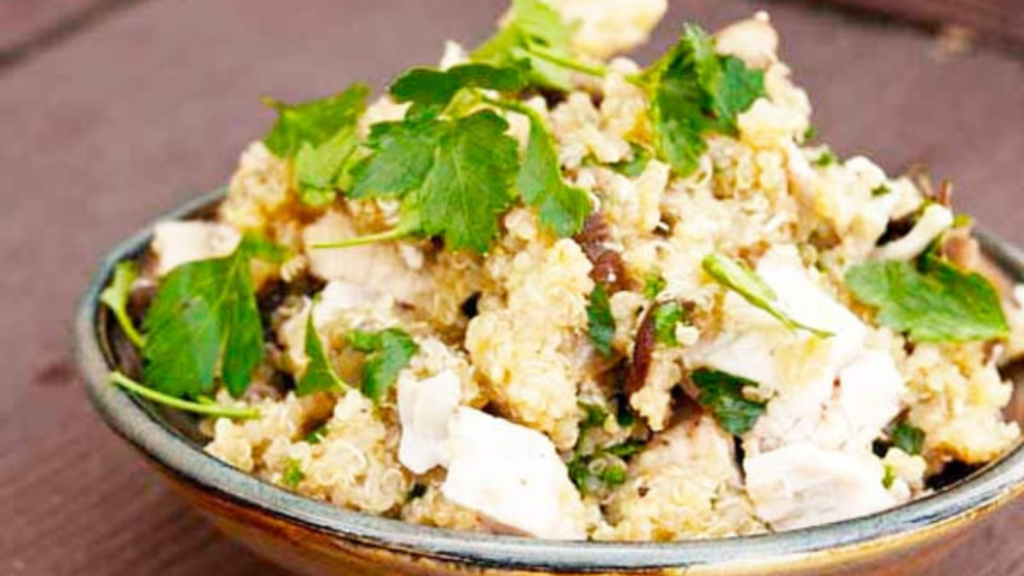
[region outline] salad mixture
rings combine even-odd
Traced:
[[[688,24],[669,51],[647,67],[617,55],[643,42],[666,11],[666,0],[514,0],[493,37],[471,51],[450,41],[438,66],[405,70],[379,98],[360,84],[323,99],[291,104],[265,98],[278,117],[267,135],[247,148],[214,219],[160,223],[145,258],[121,265],[102,299],[141,362],[113,374],[113,383],[155,402],[202,415],[209,454],[277,485],[345,508],[431,526],[559,539],[666,540],[722,537],[802,528],[879,512],[924,495],[998,457],[1018,442],[1021,429],[1001,414],[1013,391],[998,369],[1024,351],[1024,294],[982,257],[969,217],[953,212],[949,185],[933,186],[923,177],[891,177],[865,157],[840,158],[816,140],[808,99],[778,57],[778,35],[765,13],[712,34]]]

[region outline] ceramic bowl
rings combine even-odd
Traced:
[[[353,512],[292,494],[227,465],[203,452],[195,420],[178,413],[166,411],[112,386],[107,378],[117,356],[108,316],[97,301],[117,262],[140,254],[149,242],[151,227],[126,240],[105,258],[81,303],[76,322],[76,342],[80,365],[94,406],[115,432],[138,449],[179,491],[223,531],[261,555],[297,573],[309,575],[574,574],[671,574],[733,576],[808,575],[893,575],[924,574],[959,539],[980,526],[994,512],[1024,493],[1024,447],[1020,446],[996,462],[933,495],[881,514],[814,528],[778,534],[717,540],[668,543],[613,543],[549,542],[505,536],[464,533],[424,527]],[[987,254],[1016,280],[1024,280],[1024,257],[1005,243],[987,234],[982,239]],[[170,219],[208,214],[223,195],[219,190],[165,216]],[[1024,421],[1019,408],[1013,416]]]

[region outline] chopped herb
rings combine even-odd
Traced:
[[[887,489],[891,488],[895,482],[897,478],[894,470],[892,466],[887,463],[884,467],[884,475],[882,481],[883,487]]]
[[[556,10],[541,0],[513,0],[512,5],[501,29],[470,55],[473,61],[505,66],[525,61],[529,66],[531,83],[537,86],[567,91],[572,88],[571,69],[591,73],[601,73],[596,69],[574,60],[570,45],[571,29],[564,23]]]
[[[289,459],[287,462],[286,467],[282,475],[281,481],[284,486],[291,490],[297,490],[302,481],[305,479],[305,475],[301,467],[301,462],[295,459]]]
[[[629,459],[644,448],[645,443],[638,440],[627,440],[626,442],[603,449],[599,449],[590,454],[585,454],[577,450],[567,465],[570,478],[580,491],[584,493],[589,493],[600,486],[615,487],[625,483],[628,477],[627,469],[619,462]]]
[[[695,26],[687,25],[679,42],[658,62],[643,74],[638,81],[648,91],[655,147],[660,157],[666,161],[682,176],[688,175],[697,167],[699,158],[707,146],[703,136],[709,132],[736,133],[736,119],[739,114],[749,108],[756,99],[765,95],[763,72],[749,69],[738,58],[716,54],[713,40],[706,32]]]
[[[571,237],[581,230],[587,217],[592,212],[592,203],[586,191],[568,184],[563,179],[553,139],[546,129],[539,114],[525,106],[516,106],[517,110],[527,115],[531,124],[527,148],[517,178],[517,186],[526,204],[537,210],[541,224],[559,237]]]
[[[929,251],[914,263],[899,261],[871,261],[851,267],[846,275],[846,284],[857,300],[878,310],[877,320],[880,324],[908,334],[911,340],[918,342],[962,342],[995,339],[1005,337],[1009,329],[998,294],[988,280],[979,273],[962,271]]]
[[[116,266],[113,279],[110,284],[100,295],[100,300],[114,315],[126,337],[138,348],[142,348],[144,344],[144,339],[135,326],[128,312],[128,304],[133,286],[139,274],[138,267],[134,262],[122,262]]]
[[[294,159],[295,177],[300,199],[307,205],[322,206],[334,202],[338,182],[346,162],[357,148],[356,123],[366,109],[366,100],[370,89],[364,85],[356,84],[340,94],[295,105],[284,104],[271,98],[265,98],[264,103],[278,111],[278,120],[264,141],[268,148],[280,158]]]
[[[756,382],[720,371],[707,369],[699,369],[691,373],[691,379],[700,390],[697,400],[699,404],[709,410],[723,429],[735,435],[743,435],[750,431],[766,410],[766,403],[747,399],[743,393],[745,388],[759,386]]]
[[[592,343],[599,353],[609,357],[612,353],[612,343],[615,332],[615,321],[611,311],[609,297],[606,289],[603,284],[597,283],[591,295],[587,308],[588,322],[588,334]]]
[[[807,127],[802,136],[801,141],[804,142],[808,142],[817,139],[819,132],[818,127],[812,124]]]
[[[612,446],[604,450],[605,453],[624,459],[627,459],[637,454],[645,448],[646,442],[639,440],[629,440],[620,444]]]
[[[643,295],[649,300],[653,300],[664,290],[667,285],[666,281],[657,271],[653,271],[646,274],[644,280]]]
[[[871,190],[871,195],[874,197],[878,197],[887,195],[892,192],[891,188],[886,184],[883,183],[876,187]]]
[[[681,304],[674,302],[664,302],[656,304],[653,313],[654,328],[656,341],[665,346],[673,347],[679,344],[676,335],[676,326],[686,319],[686,312]]]
[[[368,354],[363,369],[362,391],[368,397],[378,403],[384,398],[400,373],[417,353],[419,348],[415,341],[405,332],[395,327],[378,332],[353,331],[348,334],[347,340],[354,349]]]
[[[528,85],[529,66],[519,62],[506,66],[495,66],[475,63],[459,65],[443,71],[429,68],[415,68],[403,74],[390,86],[390,93],[397,102],[413,102],[413,110],[409,112],[410,117],[434,117],[440,114],[451,102],[459,91],[466,88],[479,88],[505,92],[518,92]]]
[[[326,436],[328,431],[326,425],[322,425],[312,430],[305,436],[304,441],[312,445],[320,444]]]
[[[266,146],[277,156],[283,158],[292,158],[298,153],[304,143],[316,147],[330,140],[342,129],[354,125],[365,109],[365,101],[371,91],[366,85],[356,84],[339,94],[325,98],[292,105],[286,104],[268,97],[263,98],[264,103],[277,111],[279,116],[271,131],[264,139]]]
[[[625,483],[628,477],[626,468],[617,464],[613,464],[604,468],[601,472],[599,478],[605,484],[610,487],[614,487],[619,486]]]
[[[830,150],[826,148],[813,162],[817,167],[825,167],[839,163],[838,157]]]
[[[832,333],[805,325],[793,319],[783,311],[774,290],[768,285],[742,262],[719,254],[711,254],[703,260],[703,268],[714,280],[743,297],[750,304],[765,311],[791,329],[802,329],[820,337],[830,337]]]
[[[912,455],[919,455],[924,445],[925,435],[924,431],[905,422],[900,422],[893,430],[891,437],[892,445],[906,453]]]
[[[332,366],[326,350],[316,329],[313,312],[311,310],[307,323],[305,339],[305,350],[309,363],[301,379],[297,382],[295,391],[298,396],[303,397],[319,392],[346,390],[351,387],[339,377]]]
[[[244,240],[237,250],[228,257],[188,263],[176,268],[165,278],[144,321],[146,345],[143,351],[146,384],[156,390],[176,397],[189,398],[212,394],[219,377],[233,396],[240,397],[248,387],[252,373],[262,360],[264,351],[262,322],[255,295],[250,263],[253,252],[260,253]]]
[[[630,159],[610,164],[609,168],[618,173],[630,178],[634,178],[638,177],[643,173],[652,157],[651,152],[645,147],[634,143],[631,144],[632,154]]]
[[[603,427],[609,415],[606,409],[600,405],[588,403],[580,402],[579,407],[583,412],[584,416],[580,423],[580,435],[591,429]]]
[[[414,234],[442,237],[449,249],[485,253],[498,232],[498,217],[514,202],[513,183],[518,166],[518,144],[505,133],[509,125],[492,111],[480,111],[469,116],[453,120],[407,119],[401,122],[378,123],[373,126],[368,143],[371,153],[352,169],[353,187],[347,194],[351,198],[398,197],[403,199],[401,221],[396,230],[315,248],[337,248],[402,238]]]
[[[112,383],[151,401],[176,409],[211,417],[245,420],[259,418],[260,414],[257,409],[244,407],[223,406],[210,401],[189,401],[154,390],[131,379],[119,372],[112,372],[110,378]]]

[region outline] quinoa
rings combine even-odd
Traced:
[[[238,398],[221,388],[215,400],[222,405],[259,410],[259,419],[210,418],[204,424],[209,454],[278,486],[349,509],[437,527],[561,538],[643,541],[717,538],[796,528],[871,513],[930,493],[926,480],[953,462],[977,466],[998,458],[1020,440],[1020,427],[1002,416],[1014,390],[998,368],[1022,351],[1021,287],[1001,299],[1011,329],[1003,338],[939,343],[915,341],[857,298],[845,280],[850,269],[874,259],[894,222],[918,216],[933,200],[907,177],[891,177],[865,157],[832,160],[829,151],[805,136],[811,124],[809,99],[778,57],[778,37],[764,13],[719,32],[717,48],[761,75],[764,93],[735,118],[735,130],[706,134],[694,168],[684,175],[655,152],[650,95],[637,81],[640,65],[619,54],[641,43],[666,10],[665,0],[629,3],[550,0],[550,4],[572,27],[572,56],[605,71],[601,79],[575,75],[566,94],[530,93],[521,100],[549,129],[565,184],[583,191],[602,227],[600,238],[554,234],[531,206],[514,206],[499,217],[496,237],[486,252],[451,250],[437,237],[411,236],[337,250],[322,245],[385,232],[402,224],[403,203],[394,197],[336,198],[316,206],[302,200],[293,161],[278,156],[261,140],[245,149],[214,221],[237,237],[259,235],[288,252],[277,263],[254,265],[256,288],[278,282],[287,288],[265,313],[266,353],[247,393]],[[488,426],[509,444],[493,448],[523,461],[522,484],[481,504],[478,495],[456,493],[447,476],[469,439],[450,438],[439,449],[444,463],[418,475],[403,462],[399,451],[406,433],[447,435],[461,417],[463,425]],[[708,272],[708,254],[728,255],[773,286],[779,297],[823,303],[808,316],[794,302],[787,311],[804,323],[823,322],[825,336],[783,323]],[[379,398],[360,385],[374,350],[353,345],[353,333],[381,334],[400,329],[412,353]],[[153,244],[158,267],[143,272],[156,283],[182,263],[226,256],[224,245],[174,252],[177,237],[165,228]],[[793,472],[774,458],[784,450],[827,457],[821,478],[801,476],[785,497],[774,491]],[[409,106],[384,95],[369,106],[356,126],[361,138],[412,113]],[[434,380],[453,384],[454,406],[419,395],[416,407],[400,407],[397,390]],[[638,344],[643,321],[665,302],[684,302],[677,322]],[[607,290],[611,335],[606,351],[593,338],[596,290]],[[503,114],[521,151],[532,141],[528,117],[478,102],[467,105]],[[299,384],[315,362],[324,362],[342,385],[300,394]],[[725,375],[732,392],[726,412],[700,383],[699,371]],[[482,470],[463,469],[460,485],[507,486]],[[503,500],[534,494],[535,518],[520,518]],[[450,41],[441,68],[462,64],[476,56]],[[893,427],[910,426],[924,438],[919,446],[898,445]],[[815,481],[854,505],[823,505]],[[326,360],[311,356],[310,327],[322,343]],[[596,262],[601,254],[615,257],[614,279]]]

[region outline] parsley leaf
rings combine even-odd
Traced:
[[[312,445],[320,444],[326,436],[328,432],[326,424],[313,429],[305,436],[304,441]]]
[[[560,237],[571,237],[581,230],[587,217],[592,212],[592,206],[589,196],[585,190],[569,185],[563,180],[553,139],[543,125],[543,120],[531,109],[523,105],[517,108],[528,116],[530,123],[530,130],[527,148],[517,179],[517,187],[521,193],[526,204],[536,209],[542,226]]]
[[[358,146],[358,140],[355,123],[341,129],[331,138],[315,148],[308,142],[303,142],[295,158],[295,175],[299,196],[304,204],[314,207],[320,207],[333,203],[337,195],[338,181],[341,177],[346,163]]]
[[[835,153],[826,147],[813,162],[813,164],[819,167],[825,167],[836,164],[840,161],[839,160]]]
[[[571,64],[573,55],[570,45],[571,29],[562,21],[558,12],[542,0],[513,0],[510,10],[497,34],[480,46],[470,57],[475,61],[505,66],[523,61],[529,62],[531,84],[566,91],[572,88],[570,71],[565,64]]]
[[[501,92],[516,92],[525,88],[528,84],[529,63],[517,62],[507,66],[497,66],[475,63],[459,65],[446,70],[440,70],[429,68],[415,68],[403,74],[390,86],[390,93],[397,102],[414,102],[413,109],[409,113],[409,117],[436,117],[446,108],[459,91],[465,88],[478,88],[494,90]]]
[[[247,389],[252,373],[262,360],[264,351],[262,322],[255,295],[250,263],[253,247],[244,239],[238,249],[228,257],[188,263],[173,270],[164,280],[145,319],[146,345],[144,352],[146,383],[158,391],[177,397],[193,397],[213,393],[218,376],[232,395],[238,398]]]
[[[101,293],[100,300],[113,313],[126,337],[138,348],[142,348],[144,344],[144,339],[135,326],[128,312],[128,303],[131,295],[132,287],[139,275],[138,266],[133,262],[122,262],[117,265],[111,284]]]
[[[887,489],[891,488],[895,482],[897,478],[894,468],[891,465],[887,464],[884,467],[884,473],[882,481],[883,487]]]
[[[283,103],[268,97],[264,98],[264,103],[278,112],[278,119],[264,140],[267,147],[280,158],[292,158],[298,153],[304,143],[316,147],[328,141],[344,128],[354,125],[365,109],[365,101],[370,92],[368,86],[356,84],[339,94],[320,99],[293,105]]]
[[[648,90],[655,146],[660,156],[672,165],[679,174],[685,176],[696,168],[700,156],[706,149],[704,134],[711,131],[735,134],[737,116],[751,106],[756,99],[765,95],[763,72],[749,69],[736,57],[716,55],[713,39],[697,26],[687,25],[681,39],[664,57],[641,76],[638,82]]]
[[[398,229],[379,235],[318,247],[333,248],[399,238],[415,233],[443,237],[448,248],[485,253],[498,232],[498,218],[514,201],[512,184],[518,165],[517,142],[505,134],[508,124],[492,111],[482,111],[456,120],[426,120],[419,118],[374,125],[368,144],[374,152],[353,169],[354,185],[348,195],[353,198],[400,196],[403,200],[403,219]]]
[[[398,375],[418,352],[419,347],[410,336],[400,329],[394,328],[378,332],[354,331],[350,332],[347,338],[350,345],[358,351],[368,353],[363,370],[362,390],[365,395],[376,402],[380,402],[397,379]]]
[[[892,445],[906,453],[912,455],[919,455],[922,450],[925,438],[925,432],[919,428],[913,426],[905,422],[900,422],[893,430],[891,437]]]
[[[734,435],[742,435],[750,431],[766,410],[766,403],[746,399],[743,394],[744,388],[759,386],[756,382],[720,371],[707,369],[699,369],[691,373],[691,379],[701,391],[697,399],[699,404],[709,410],[723,429]]]
[[[329,358],[316,328],[314,320],[314,314],[310,312],[306,328],[305,345],[305,352],[309,359],[309,364],[305,372],[296,385],[296,394],[301,397],[318,392],[331,391],[341,389],[348,389],[349,385],[338,376],[331,364]]]
[[[597,283],[592,292],[587,306],[588,324],[588,335],[596,350],[603,355],[608,356],[612,355],[612,343],[615,332],[615,321],[611,311],[609,297],[606,289],[603,284]]]
[[[675,332],[676,326],[686,318],[686,312],[681,304],[674,302],[664,302],[656,304],[653,313],[655,336],[656,341],[661,344],[666,346],[673,347],[679,344]]]
[[[742,262],[715,253],[707,256],[703,261],[702,266],[706,273],[719,283],[743,297],[750,304],[766,312],[791,329],[802,329],[820,337],[830,337],[831,333],[805,325],[793,319],[783,311],[774,290],[768,285]]]
[[[998,294],[986,278],[976,272],[964,272],[931,253],[926,253],[917,264],[901,261],[870,261],[850,268],[846,275],[846,284],[858,301],[878,309],[877,321],[883,325],[908,334],[911,340],[918,342],[962,342],[992,339],[1006,337],[1009,329]]]

